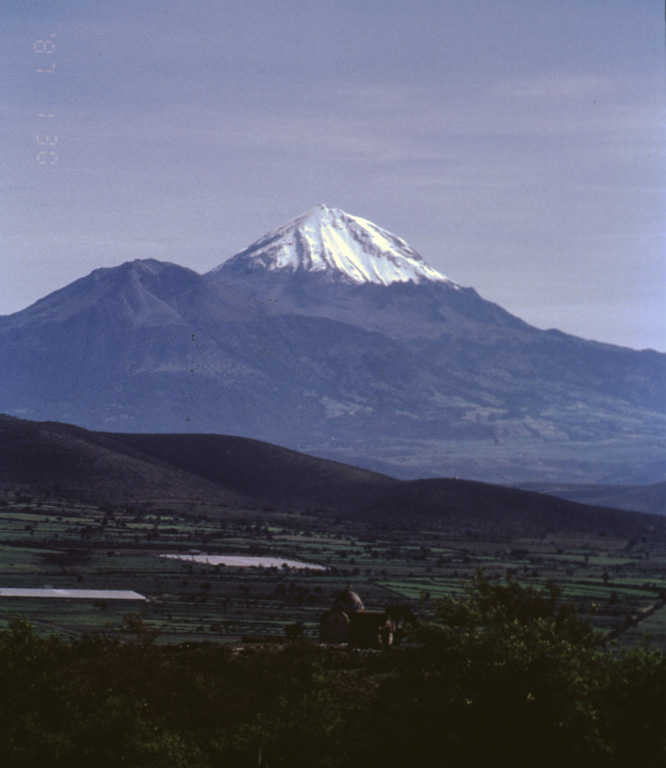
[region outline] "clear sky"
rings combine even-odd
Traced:
[[[2,0],[1,20],[0,314],[9,314],[99,267],[150,256],[206,272],[269,230],[322,202],[368,219],[406,239],[435,268],[531,323],[626,346],[666,350],[666,87],[663,0],[226,0]]]

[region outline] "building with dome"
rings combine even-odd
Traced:
[[[336,597],[331,609],[323,612],[320,623],[320,643],[347,643],[361,647],[372,648],[386,647],[392,645],[394,628],[393,621],[387,611],[367,611],[358,595],[352,590],[350,585]]]

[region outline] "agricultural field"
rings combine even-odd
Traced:
[[[321,612],[330,606],[336,594],[350,583],[369,609],[383,609],[391,605],[408,605],[421,622],[433,618],[438,597],[461,594],[475,569],[482,567],[492,580],[513,579],[539,587],[551,579],[609,639],[632,644],[644,642],[646,634],[657,645],[666,649],[666,544],[552,533],[540,540],[497,535],[494,540],[480,540],[472,534],[455,538],[441,530],[411,530],[364,525],[332,518],[280,512],[268,508],[243,511],[203,504],[186,506],[159,502],[135,508],[73,503],[54,496],[39,497],[9,488],[0,491],[0,588],[135,591],[147,600],[26,598],[0,596],[0,629],[17,614],[30,620],[39,633],[130,632],[136,615],[163,642],[221,641],[229,643],[284,642],[287,626],[315,640]],[[192,558],[203,554],[285,558],[312,564],[314,569],[279,567],[238,567],[197,562]],[[191,554],[189,561],[161,556]]]

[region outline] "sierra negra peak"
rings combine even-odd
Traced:
[[[359,284],[370,283],[382,285],[404,282],[451,282],[425,262],[421,256],[402,239],[367,220],[327,206],[320,204],[262,237],[212,271],[218,277],[277,271],[319,274],[329,279]]]

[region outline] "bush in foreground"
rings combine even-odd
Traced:
[[[663,653],[646,648],[616,653],[603,649],[600,636],[563,601],[554,585],[541,592],[512,582],[492,584],[480,571],[471,582],[465,598],[440,601],[438,624],[420,629],[412,647],[382,652],[329,649],[295,640],[286,647],[234,650],[222,645],[158,646],[148,629],[132,619],[135,638],[130,642],[99,634],[72,640],[36,637],[28,623],[16,621],[0,637],[0,764],[5,768],[149,767],[190,768],[265,766],[343,768],[356,766],[451,765],[459,768],[581,766],[588,768],[653,767],[664,765],[666,736],[666,663]]]

